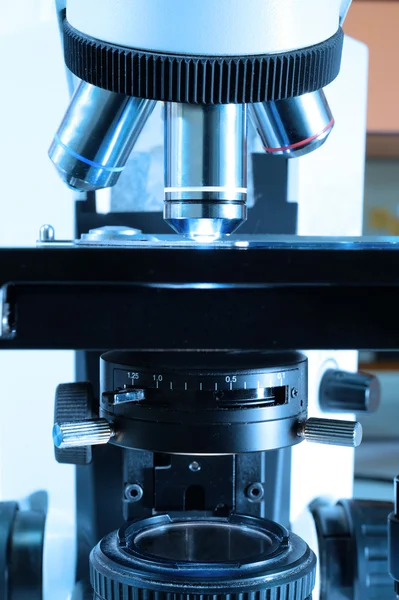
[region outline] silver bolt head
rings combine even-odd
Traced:
[[[353,447],[357,448],[361,444],[363,437],[363,428],[361,424],[362,423],[356,422],[353,432]]]
[[[196,461],[194,461],[190,463],[189,468],[192,472],[199,472],[201,469],[201,464]]]
[[[144,492],[142,487],[138,484],[128,484],[125,489],[125,498],[132,502],[138,502],[142,499]]]
[[[54,446],[58,448],[61,448],[63,444],[63,434],[60,426],[58,423],[54,424],[52,434]]]
[[[46,224],[40,228],[39,235],[39,241],[42,242],[50,242],[54,241],[55,237],[55,231],[52,225]]]

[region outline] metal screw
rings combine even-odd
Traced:
[[[11,318],[11,309],[10,304],[4,302],[5,294],[5,290],[0,289],[0,337],[8,338],[12,338],[15,334],[15,329],[13,329]]]
[[[53,439],[54,445],[58,448],[66,448],[88,446],[108,443],[115,433],[108,421],[104,419],[96,419],[79,422],[69,423],[55,423],[53,430]]]
[[[1,321],[1,337],[5,336],[4,337],[9,335],[10,331],[10,326],[9,321],[7,317],[3,317]]]
[[[194,461],[190,463],[189,468],[192,472],[199,472],[201,469],[201,464],[196,461]]]
[[[11,334],[10,313],[10,309],[9,304],[5,303],[2,308],[2,315],[0,325],[0,337],[5,337],[10,335]]]
[[[250,485],[246,490],[246,495],[248,499],[252,502],[261,502],[264,496],[264,488],[262,484],[258,482]]]
[[[137,502],[141,500],[144,494],[143,489],[139,484],[128,484],[125,489],[125,498],[132,502]]]
[[[298,396],[298,391],[294,386],[291,390],[291,397],[294,398]]]
[[[48,224],[44,224],[40,229],[39,234],[39,241],[45,243],[54,241],[55,237],[55,232],[54,227]]]
[[[352,447],[354,448],[359,446],[362,440],[363,431],[360,422],[326,419],[311,418],[299,425],[298,435],[310,442],[341,446]]]

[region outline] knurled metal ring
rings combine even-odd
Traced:
[[[331,83],[340,71],[344,35],[341,28],[329,39],[317,45],[302,49],[278,54],[229,57],[211,57],[164,54],[117,46],[87,36],[73,28],[65,18],[64,25],[64,49],[66,65],[76,76],[89,83],[107,90],[132,96],[162,101],[201,104],[250,103],[280,100],[316,91]]]

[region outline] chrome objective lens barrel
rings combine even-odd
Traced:
[[[334,119],[327,100],[323,90],[288,99],[274,102],[255,103],[249,106],[249,114],[259,134],[266,152],[271,155],[281,155],[294,158],[307,154],[320,147],[327,139],[334,125]]]
[[[64,118],[49,150],[49,156],[61,177],[70,188],[85,192],[106,188],[115,185],[124,167],[138,137],[155,106],[155,101],[135,98],[107,91],[84,82],[82,82],[76,91]]]
[[[210,105],[205,106],[171,103],[167,103],[165,109],[165,195],[164,218],[177,232],[195,239],[215,239],[224,234],[229,234],[236,230],[246,219],[247,179],[247,150],[246,146],[247,132],[246,105]]]

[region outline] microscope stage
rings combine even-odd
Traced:
[[[3,334],[0,343],[1,348],[84,349],[165,349],[165,338],[169,349],[221,350],[226,349],[264,350],[309,349],[388,349],[397,347],[397,308],[399,304],[399,249],[397,238],[307,238],[235,237],[210,244],[199,244],[169,235],[158,239],[132,241],[129,246],[115,247],[52,242],[43,243],[37,248],[0,248],[0,284],[2,288]]]

